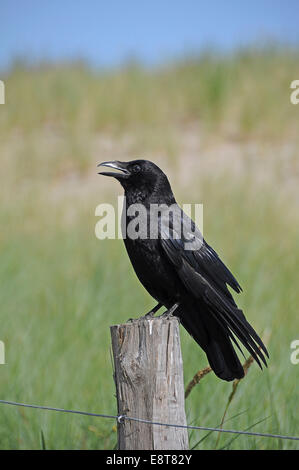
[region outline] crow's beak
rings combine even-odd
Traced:
[[[130,174],[130,173],[127,168],[129,163],[117,161],[110,161],[108,162],[103,162],[97,165],[98,167],[101,166],[112,168],[115,170],[120,170],[116,172],[99,172],[98,174],[115,177],[116,179],[120,179],[127,178]]]

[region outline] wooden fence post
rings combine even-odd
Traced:
[[[111,326],[112,345],[114,361],[114,378],[116,386],[118,410],[118,415],[124,415],[159,422],[186,425],[184,402],[183,368],[180,344],[179,323],[175,316],[169,319],[160,317],[151,319],[143,319],[120,325]],[[154,425],[123,419],[118,424],[118,449],[123,450],[188,450],[188,436],[187,429]]]

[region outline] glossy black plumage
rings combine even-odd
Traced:
[[[133,239],[127,236],[124,240],[129,257],[140,282],[157,301],[169,309],[176,303],[180,304],[174,313],[180,318],[181,323],[205,352],[211,367],[217,376],[228,381],[244,376],[244,371],[233,345],[240,349],[239,342],[246,348],[260,366],[266,363],[264,355],[268,356],[267,350],[259,337],[236,304],[227,286],[239,293],[241,289],[240,285],[212,248],[208,245],[195,225],[176,203],[167,177],[155,164],[146,160],[137,160],[129,162],[105,162],[100,164],[121,171],[117,173],[107,172],[100,173],[117,178],[125,190],[126,202],[126,211],[133,204],[142,204],[145,209],[146,215],[144,222],[149,233],[150,210],[153,205],[164,205],[157,220],[157,238]],[[126,232],[133,217],[125,218],[124,229]],[[185,248],[191,240],[195,245],[195,249],[189,250]],[[171,220],[167,215],[167,209],[171,206],[173,210]],[[178,232],[178,227],[184,229]]]

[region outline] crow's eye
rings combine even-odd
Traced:
[[[141,169],[141,167],[137,164],[135,165],[134,165],[133,169],[134,173],[138,173]]]

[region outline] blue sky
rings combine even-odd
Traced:
[[[216,0],[212,1],[192,0],[162,0],[158,1],[114,0],[0,0],[0,68],[6,68],[15,57],[24,57],[32,61],[37,61],[45,59],[60,60],[82,58],[97,66],[107,66],[116,65],[130,58],[137,58],[147,64],[159,63],[167,59],[172,59],[189,51],[193,52],[211,46],[227,50],[259,40],[274,39],[284,43],[299,44],[299,0]]]

